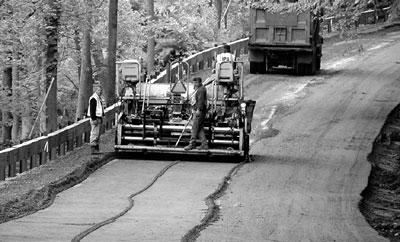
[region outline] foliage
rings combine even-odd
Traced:
[[[256,1],[251,4],[251,8],[264,9],[265,9],[272,12],[300,12],[314,8],[317,2],[316,1],[308,0],[302,0],[293,2],[291,1],[280,1],[271,0],[267,1]]]

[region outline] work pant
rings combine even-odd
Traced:
[[[198,137],[202,145],[203,144],[207,144],[207,142],[204,130],[204,124],[206,113],[205,111],[197,111],[199,112],[194,112],[193,122],[191,131],[191,135],[190,144],[195,146],[197,137]]]
[[[91,128],[90,137],[90,146],[98,146],[100,141],[100,129],[102,122],[102,118],[97,117],[96,120],[97,121],[90,119]]]

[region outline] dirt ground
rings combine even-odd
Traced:
[[[400,106],[397,106],[389,116],[374,144],[373,149],[369,157],[372,167],[371,173],[369,179],[368,187],[362,192],[363,199],[360,204],[360,210],[367,219],[371,226],[377,230],[382,235],[391,239],[391,241],[400,241],[400,151]]]
[[[74,152],[13,178],[0,182],[0,223],[21,217],[50,206],[56,194],[82,181],[98,168],[113,159],[114,131],[109,131],[101,137],[105,154],[94,157],[90,156],[89,147],[86,145]],[[400,241],[400,167],[399,162],[400,152],[400,107],[392,111],[374,144],[369,159],[373,167],[369,179],[369,185],[362,194],[363,198],[359,208],[370,224],[374,228],[382,235],[395,242]],[[377,29],[371,28],[371,33],[363,34],[352,40],[344,40],[337,37],[326,39],[324,44],[323,61],[352,56],[364,51],[370,46],[376,45],[384,34],[393,31],[398,31],[400,27],[386,28],[376,32]]]

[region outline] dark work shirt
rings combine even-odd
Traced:
[[[96,120],[96,116],[97,100],[95,98],[91,98],[90,103],[90,116],[92,120]]]
[[[195,98],[196,102],[193,108],[196,110],[203,111],[205,111],[207,107],[207,92],[205,87],[204,86],[200,86],[197,91],[195,95]]]

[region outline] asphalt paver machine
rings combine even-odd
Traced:
[[[205,150],[194,149],[187,151],[183,149],[189,142],[190,138],[192,114],[190,102],[191,96],[195,91],[187,73],[173,83],[170,79],[168,83],[154,83],[148,78],[143,78],[140,61],[131,60],[118,63],[123,86],[119,99],[120,108],[117,117],[117,122],[115,148],[116,153],[127,152],[186,154],[216,156],[233,156],[245,159],[248,158],[250,145],[249,138],[255,101],[245,99],[243,87],[243,62],[228,62],[218,63],[214,74],[203,82],[207,89],[208,109],[205,124],[205,132],[208,142],[209,149]],[[185,63],[180,56],[177,63],[178,72],[183,69]]]

